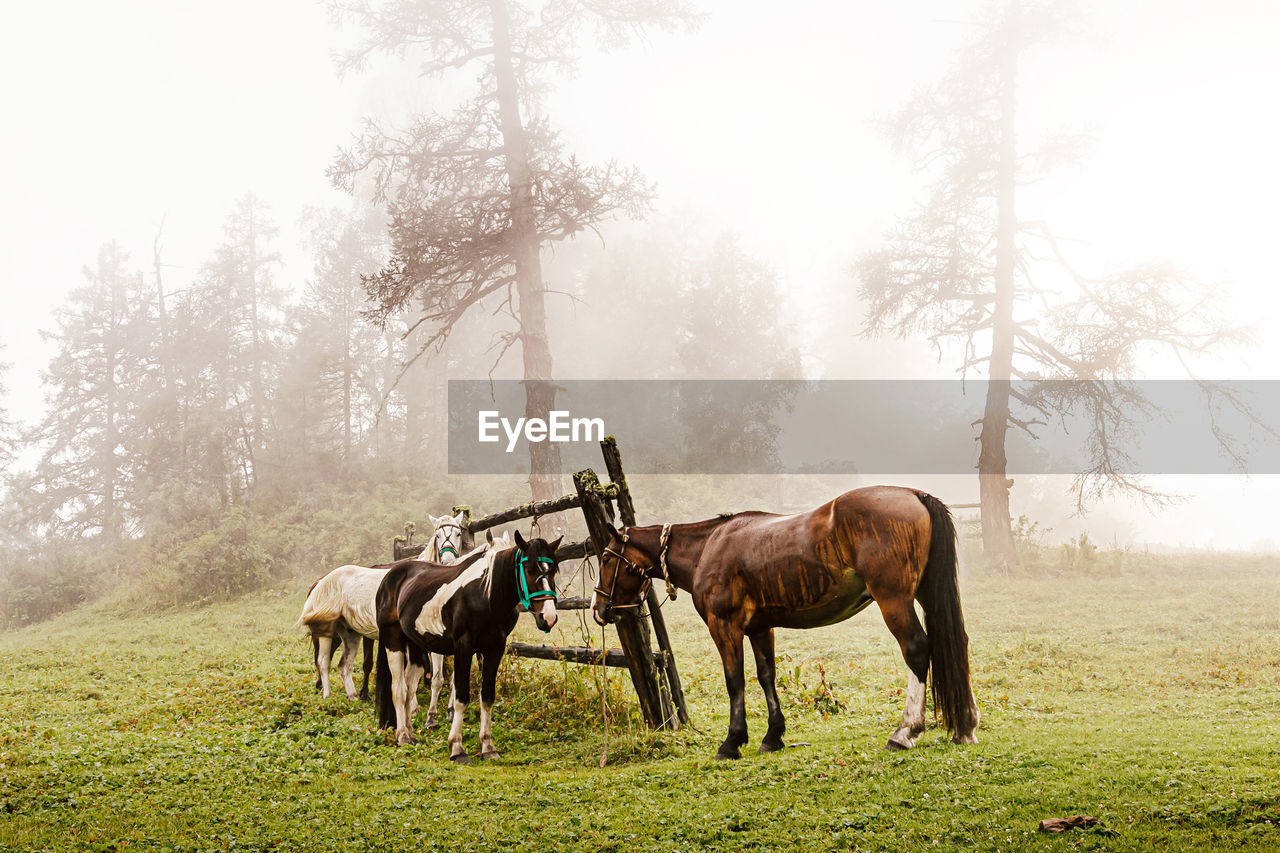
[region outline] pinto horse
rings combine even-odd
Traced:
[[[376,591],[387,570],[387,565],[369,567],[346,565],[333,570],[318,580],[310,589],[297,624],[307,629],[312,638],[313,654],[317,672],[317,687],[326,699],[331,694],[329,673],[334,649],[340,644],[343,649],[339,670],[348,700],[357,699],[353,678],[354,659],[362,638],[364,649],[363,667],[364,679],[359,699],[368,700],[369,676],[373,666],[373,641],[377,636],[376,612],[373,607]],[[454,517],[431,518],[436,527],[424,553],[441,562],[457,560],[461,544],[461,515]]]
[[[376,701],[380,727],[395,727],[397,745],[415,742],[405,671],[424,666],[427,654],[454,655],[452,712],[453,718],[449,734],[450,760],[461,764],[470,762],[461,740],[464,713],[470,697],[470,673],[473,654],[480,654],[482,671],[480,739],[480,758],[485,759],[499,755],[492,741],[492,707],[496,697],[496,676],[510,634],[517,622],[520,603],[528,607],[541,631],[549,632],[557,620],[555,577],[559,567],[554,553],[561,540],[548,543],[540,537],[527,541],[516,531],[516,548],[473,553],[450,567],[411,559],[392,565],[377,592],[378,635]]]
[[[446,656],[442,654],[432,653],[425,673],[430,677],[430,699],[427,711],[426,726],[429,730],[437,728],[439,698],[444,682],[444,663]],[[419,556],[419,560],[447,565],[457,562],[459,556],[455,548],[453,556],[446,556],[445,551],[435,549],[438,537],[433,538],[427,549]],[[451,526],[457,528],[459,547],[461,540],[461,514],[455,517],[429,517],[437,527],[437,531],[446,530]],[[504,532],[502,536],[495,540],[491,531],[486,531],[486,544],[483,548],[502,550],[511,546],[509,535]],[[410,695],[416,697],[418,682],[415,677],[414,683],[408,685]],[[410,700],[411,708],[410,719],[416,712],[416,698]],[[450,709],[453,703],[451,692]]]
[[[637,607],[653,577],[690,592],[696,609],[707,625],[722,659],[730,706],[729,733],[714,757],[735,760],[747,741],[743,638],[749,638],[768,709],[768,726],[759,752],[781,750],[785,725],[775,685],[774,628],[812,628],[841,622],[876,601],[888,628],[898,642],[909,672],[903,718],[886,745],[892,749],[910,749],[925,726],[926,682],[932,668],[934,705],[956,743],[974,743],[980,716],[970,686],[967,636],[958,592],[955,531],[948,508],[937,498],[914,489],[880,486],[853,490],[811,511],[787,516],[760,512],[742,512],[697,523],[614,529],[600,562],[600,580],[592,599],[593,618],[601,625],[615,620],[618,607]],[[913,601],[922,604],[928,634],[918,620]]]

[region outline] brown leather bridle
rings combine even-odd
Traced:
[[[622,529],[622,551],[616,550],[611,546],[606,547],[601,557],[601,567],[603,571],[604,558],[609,557],[613,558],[621,565],[614,570],[608,590],[598,584],[594,589],[595,594],[608,602],[610,609],[627,609],[640,607],[647,593],[651,580],[647,573],[650,566],[641,567],[626,557],[625,552],[629,538],[628,527]],[[613,601],[618,579],[625,571],[629,574],[637,574],[643,578],[643,582],[637,594],[636,601],[630,604],[618,604]]]
[[[615,569],[608,591],[598,584],[593,591],[608,602],[611,609],[622,609],[639,608],[644,601],[651,587],[654,576],[650,574],[654,567],[651,563],[645,566],[641,566],[626,557],[625,552],[629,538],[629,528],[624,527],[622,531],[622,551],[607,546],[601,556],[602,566],[605,556],[614,558],[620,565],[619,569]],[[628,604],[619,604],[614,602],[617,581],[624,567],[627,573],[641,575],[643,582],[637,593],[635,602]],[[676,598],[676,589],[670,578],[666,563],[671,528],[671,524],[665,524],[662,529],[659,554],[659,571],[666,583],[669,598]]]

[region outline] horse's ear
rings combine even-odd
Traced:
[[[527,546],[526,542],[518,529],[514,533],[516,545],[522,550],[526,550]]]
[[[488,544],[492,545],[495,541],[491,529],[486,529],[486,540]]]
[[[443,519],[444,517],[438,518],[428,513],[429,520],[433,527],[438,527]]]
[[[459,511],[452,519],[455,524],[461,525],[464,519],[464,511]]]
[[[563,534],[548,545],[551,554],[554,556],[563,538]]]

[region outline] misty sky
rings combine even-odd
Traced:
[[[342,43],[320,4],[306,0],[180,4],[156,0],[24,4],[8,13],[0,44],[6,202],[0,215],[0,255],[6,260],[0,325],[1,359],[11,362],[9,412],[28,422],[39,416],[38,372],[49,356],[36,334],[104,241],[117,238],[139,266],[149,266],[152,240],[162,220],[168,280],[180,288],[210,255],[234,200],[250,188],[270,205],[281,225],[282,283],[300,283],[310,271],[295,224],[304,206],[350,203],[324,180],[325,166],[365,113],[394,117],[447,100],[447,93],[392,63],[340,81],[329,54]],[[560,88],[546,104],[570,148],[589,160],[612,158],[639,166],[660,185],[659,212],[695,208],[715,225],[740,231],[745,246],[774,265],[794,297],[792,307],[801,326],[820,316],[831,294],[854,286],[845,269],[919,196],[919,181],[891,149],[875,123],[945,68],[983,3],[757,2],[704,2],[712,17],[693,35],[659,35],[615,55],[587,55],[577,78]],[[1280,4],[1256,0],[1149,2],[1088,3],[1095,35],[1042,53],[1025,69],[1020,134],[1092,126],[1098,146],[1082,167],[1024,197],[1022,217],[1051,219],[1057,231],[1086,239],[1100,262],[1175,257],[1222,287],[1234,316],[1261,325],[1260,348],[1207,365],[1205,373],[1229,378],[1280,378],[1280,305],[1272,247],[1280,226],[1280,115],[1273,104],[1280,87]],[[1252,545],[1259,509],[1280,496],[1272,477],[1244,484],[1226,478],[1182,485],[1205,496],[1155,519],[1133,516],[1128,529],[1164,541]],[[805,364],[816,374],[877,377],[950,376],[924,344],[867,343],[865,364],[832,365],[810,352]],[[1238,506],[1230,522],[1208,508]],[[1164,365],[1152,364],[1148,375],[1172,375]]]

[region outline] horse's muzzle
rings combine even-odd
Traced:
[[[532,611],[535,624],[541,631],[545,633],[549,632],[558,620],[558,616],[554,606],[548,607],[544,606]],[[543,612],[547,609],[551,610],[549,616]]]
[[[611,604],[606,604],[602,607],[598,606],[592,608],[592,615],[594,620],[598,625],[602,626],[616,622],[616,615]]]

